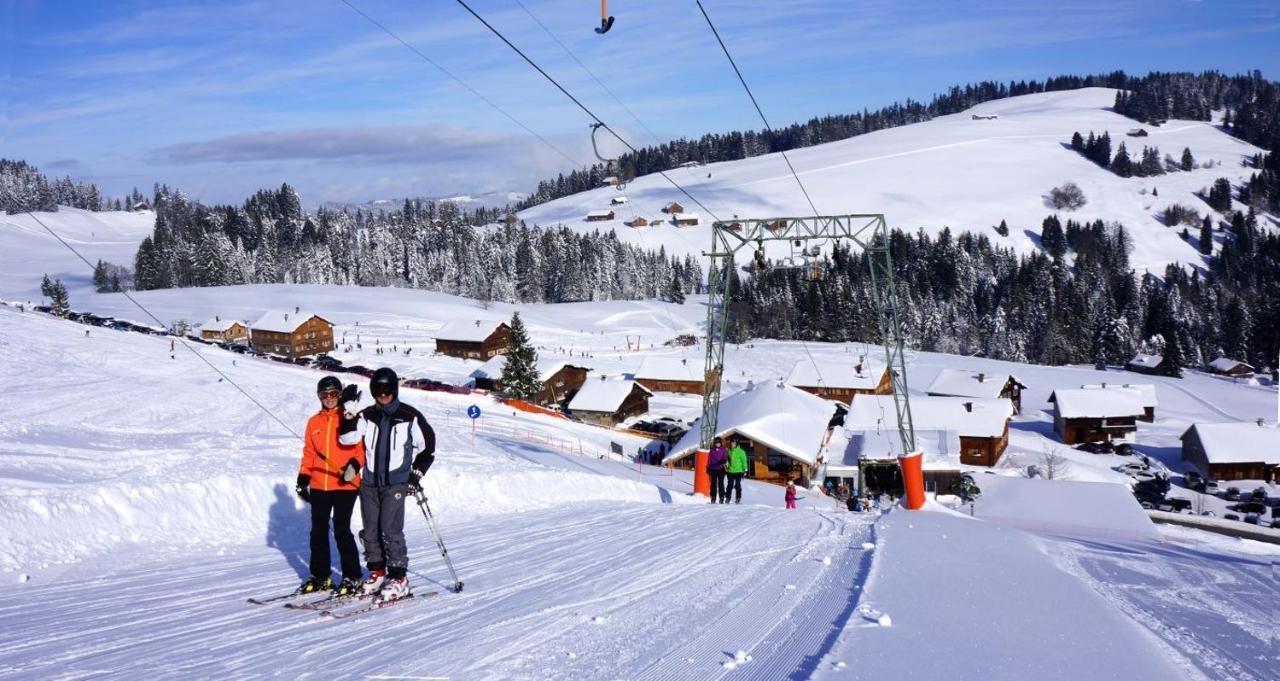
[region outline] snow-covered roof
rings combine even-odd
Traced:
[[[1239,367],[1243,367],[1250,371],[1254,370],[1252,366],[1246,363],[1224,357],[1219,357],[1210,362],[1209,366],[1217,371],[1228,372]]]
[[[786,379],[787,384],[799,387],[839,389],[856,389],[871,390],[876,388],[884,374],[886,367],[883,363],[863,361],[861,373],[857,372],[857,361],[813,361],[805,359],[797,362]]]
[[[1055,391],[1057,412],[1064,418],[1107,418],[1133,416],[1142,416],[1144,412],[1144,398],[1141,391],[1133,388],[1118,388],[1112,389],[1109,385],[1107,390],[1089,389],[1060,389]]]
[[[818,397],[794,387],[773,381],[756,385],[722,399],[719,406],[716,435],[722,437],[731,433],[736,433],[804,463],[813,464],[821,448],[827,432],[827,426],[836,409],[835,403]],[[700,419],[691,424],[689,429],[664,458],[663,464],[679,458],[698,448],[700,439]]]
[[[201,325],[201,330],[208,331],[224,332],[230,330],[232,326],[237,324],[244,325],[241,321],[234,319],[230,319],[220,320],[216,318],[208,321]]]
[[[943,368],[925,391],[930,394],[994,399],[999,397],[1001,392],[1010,379],[1023,386],[1017,377],[1006,373],[989,373]]]
[[[455,320],[447,323],[436,333],[437,340],[443,340],[465,342],[482,342],[495,332],[506,321],[500,320]]]
[[[611,199],[611,204],[615,205],[619,205],[624,204],[628,202],[628,198],[625,196],[616,196]]]
[[[602,217],[606,218],[610,217],[614,215],[614,211],[610,210],[596,210],[588,212],[587,217]]]
[[[1280,464],[1280,429],[1273,425],[1261,425],[1251,422],[1236,422],[1232,423],[1194,423],[1183,436],[1184,439],[1193,429],[1197,433],[1209,463],[1245,463],[1264,462],[1268,464]]]
[[[961,437],[1003,437],[1008,421],[1013,415],[1013,403],[1007,398],[992,399],[928,396],[911,396],[910,402],[913,430],[954,430]],[[897,418],[893,395],[860,395],[853,402],[845,419],[845,428],[850,431],[872,431],[897,430]],[[971,404],[971,410],[965,406]]]
[[[248,326],[253,330],[280,333],[292,333],[301,325],[313,317],[318,317],[327,322],[324,318],[304,310],[293,313],[289,313],[282,311],[273,310],[266,313]]]
[[[700,222],[700,214],[696,213],[674,213],[671,218],[675,221],[689,221]]]
[[[1129,365],[1149,368],[1153,368],[1159,365],[1162,361],[1162,357],[1158,355],[1151,355],[1137,354],[1128,363]]]
[[[678,358],[664,357],[647,357],[642,362],[640,367],[634,374],[635,379],[700,382],[704,380],[702,372],[702,362],[696,359],[686,362]]]
[[[496,355],[471,372],[470,377],[479,379],[500,380],[507,360],[506,355]],[[570,363],[566,360],[554,358],[538,358],[535,364],[540,380],[544,382]]]
[[[1081,389],[1097,390],[1100,389],[1122,389],[1137,390],[1141,395],[1140,405],[1145,408],[1149,407],[1153,408],[1159,405],[1156,393],[1156,386],[1152,384],[1132,384],[1128,383],[1120,384],[1115,384],[1105,383],[1103,384],[1086,384],[1081,386]]]
[[[632,392],[633,388],[638,388],[651,397],[652,393],[632,380],[601,380],[588,378],[569,403],[567,408],[572,411],[615,412]]]
[[[875,430],[844,430],[847,440],[841,452],[834,457],[827,470],[830,475],[831,466],[856,467],[862,459],[876,460],[895,459],[901,455],[903,448],[899,432],[895,427]],[[924,468],[931,470],[959,468],[960,444],[958,432],[954,429],[914,428],[916,447],[924,452]],[[837,451],[834,441],[831,451]]]

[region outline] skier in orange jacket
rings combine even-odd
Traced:
[[[299,593],[308,593],[331,589],[340,597],[353,595],[361,589],[362,577],[358,550],[350,524],[360,485],[359,473],[365,462],[363,442],[349,446],[339,443],[338,430],[341,417],[339,406],[342,396],[357,400],[359,392],[354,384],[344,388],[337,378],[328,375],[319,381],[316,389],[322,409],[309,418],[304,436],[304,448],[297,478],[296,492],[311,508],[310,555],[310,576],[299,588]],[[335,587],[330,576],[329,525],[330,516],[333,521],[333,533],[338,549],[343,581]]]

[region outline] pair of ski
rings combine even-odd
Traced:
[[[282,603],[286,609],[317,611],[322,619],[344,619],[383,609],[420,597],[439,595],[438,590],[408,595],[397,599],[383,600],[372,598],[373,594],[363,594],[341,597],[330,594],[316,600],[299,602],[296,600],[306,596],[314,596],[315,592],[306,594],[295,592],[262,598],[249,598],[248,602],[255,605],[266,605]],[[343,607],[351,604],[362,604],[354,608]]]

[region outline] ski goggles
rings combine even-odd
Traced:
[[[340,396],[340,392],[336,390],[328,390],[324,391],[317,392],[319,399],[335,399]]]
[[[371,387],[370,392],[374,397],[385,396],[390,396],[395,393],[392,387],[378,385],[380,386]]]

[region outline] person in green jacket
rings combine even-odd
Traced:
[[[734,496],[734,503],[740,504],[742,494],[741,481],[747,470],[748,460],[746,452],[739,441],[735,439],[728,453],[728,462],[726,469],[728,480],[723,503],[727,503],[730,496]]]

